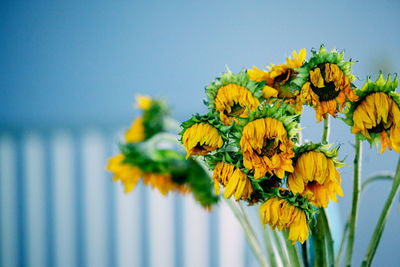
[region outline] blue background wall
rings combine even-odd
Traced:
[[[173,107],[174,113],[180,121],[195,113],[204,111],[201,100],[204,96],[203,88],[228,66],[235,72],[244,67],[263,66],[272,63],[281,63],[294,49],[318,47],[324,43],[328,49],[335,47],[345,49],[347,57],[360,61],[354,67],[354,73],[361,79],[356,83],[361,86],[367,74],[375,75],[380,70],[387,72],[398,72],[400,68],[400,36],[398,32],[400,3],[396,1],[253,1],[118,1],[2,1],[0,5],[0,127],[5,134],[12,135],[16,132],[34,129],[46,132],[52,129],[104,126],[108,127],[127,126],[136,113],[132,109],[133,95],[140,93],[166,98]],[[389,189],[387,183],[377,183],[362,196],[361,213],[355,254],[356,266],[360,261],[369,240],[369,236]],[[395,206],[390,217],[388,227],[385,231],[376,261],[377,266],[396,266],[400,258],[396,248],[400,234],[400,215]],[[379,155],[365,144],[364,171],[365,177],[380,170],[394,169],[398,155],[392,152]],[[349,165],[353,156],[350,147],[352,136],[342,122],[335,120],[331,140],[342,145],[341,156],[347,156]],[[352,173],[351,167],[344,167],[342,173],[346,197],[339,204],[343,216],[350,210],[351,181]],[[314,125],[314,114],[310,110],[304,118],[305,138],[319,140],[320,125]]]

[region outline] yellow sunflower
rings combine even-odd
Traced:
[[[360,134],[369,141],[377,143],[379,139],[381,143],[381,148],[380,152],[382,153],[387,149],[393,149],[400,154],[400,107],[399,109],[400,98],[399,94],[394,92],[397,86],[397,77],[393,82],[389,76],[386,81],[381,74],[375,82],[371,82],[369,78],[362,88],[363,89],[357,91],[361,100],[353,104],[347,114],[347,121],[352,127],[352,132],[355,134]]]
[[[271,97],[285,98],[289,102],[293,103],[295,98],[299,91],[289,84],[297,74],[297,71],[294,69],[301,67],[306,57],[306,49],[301,49],[298,53],[295,51],[292,52],[292,59],[288,57],[285,64],[275,65],[268,67],[269,71],[260,70],[255,66],[253,66],[253,69],[247,71],[250,79],[258,82],[265,81],[266,83],[263,89],[263,97],[267,99]]]
[[[290,204],[287,200],[276,197],[272,197],[260,206],[260,215],[261,223],[265,225],[268,224],[274,229],[283,230],[289,229],[289,234],[288,239],[294,244],[298,241],[302,243],[308,238],[309,234],[307,219],[306,213],[302,210]]]
[[[208,100],[207,103],[210,109],[217,111],[223,124],[230,125],[235,122],[237,117],[247,117],[249,110],[255,111],[260,105],[260,100],[262,93],[262,84],[254,81],[250,80],[246,72],[242,72],[234,74],[229,70],[205,88]]]
[[[224,142],[220,134],[216,128],[209,124],[204,122],[196,123],[190,126],[189,128],[185,129],[182,137],[182,141],[187,153],[186,159],[192,155],[206,155],[210,152],[222,147]]]
[[[267,118],[261,118],[250,122],[244,126],[240,141],[240,145],[243,157],[244,166],[248,169],[254,171],[254,178],[257,179],[263,177],[267,174],[271,176],[275,174],[278,177],[282,179],[284,177],[285,171],[289,172],[293,172],[292,159],[294,155],[293,149],[294,145],[290,139],[283,123],[277,119],[269,117]]]
[[[141,170],[137,167],[127,164],[123,163],[126,157],[122,154],[119,154],[109,159],[107,170],[113,172],[114,175],[113,178],[114,181],[121,181],[124,186],[124,192],[127,193],[131,192],[133,190],[143,174]]]
[[[230,84],[223,86],[219,89],[215,99],[215,106],[216,110],[220,113],[220,118],[222,122],[226,125],[231,125],[235,116],[242,117],[248,117],[248,108],[254,111],[260,104],[259,100],[252,95],[250,91],[246,88],[242,86],[235,84]]]
[[[299,74],[293,82],[301,87],[300,93],[296,98],[296,105],[299,110],[303,104],[312,105],[316,111],[316,117],[319,122],[329,114],[336,117],[338,112],[342,111],[347,101],[353,102],[359,100],[353,89],[351,83],[356,78],[351,73],[351,67],[353,63],[344,61],[344,53],[338,53],[335,51],[327,52],[323,46],[318,52],[313,51],[313,56],[308,62],[298,69]]]
[[[368,139],[372,139],[370,133],[379,133],[381,144],[381,149],[380,153],[383,153],[387,148],[391,150],[393,149],[397,152],[400,152],[400,111],[399,106],[385,93],[381,92],[377,92],[368,95],[357,107],[354,111],[353,119],[355,124],[352,128],[352,132],[355,134],[360,133]]]
[[[225,187],[224,196],[226,198],[230,198],[233,194],[236,201],[249,199],[253,192],[253,188],[250,180],[244,172],[234,165],[224,162],[219,162],[216,166],[213,173],[214,187],[217,194],[220,194],[220,184]]]
[[[326,156],[323,152],[317,151],[309,151],[301,154],[298,158],[295,165],[293,173],[289,174],[287,184],[289,189],[295,194],[299,193],[301,195],[305,197],[313,204],[317,207],[327,207],[330,199],[337,202],[337,195],[343,197],[343,192],[341,186],[341,179],[340,174],[337,170],[333,159]]]

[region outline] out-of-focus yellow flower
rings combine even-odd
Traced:
[[[301,49],[298,53],[295,51],[292,52],[292,59],[288,57],[285,64],[275,65],[270,66],[268,71],[261,70],[254,66],[253,65],[253,69],[247,71],[250,79],[258,82],[265,81],[266,84],[263,90],[263,97],[269,99],[267,98],[273,97],[284,98],[288,100],[288,102],[294,102],[294,99],[299,92],[298,90],[293,90],[293,86],[290,86],[289,83],[296,75],[297,73],[295,69],[301,67],[306,57],[306,49]]]
[[[117,155],[109,159],[107,170],[112,172],[114,174],[113,179],[115,181],[121,181],[124,187],[124,192],[127,193],[131,192],[142,177],[145,185],[148,185],[159,190],[160,193],[164,195],[171,191],[177,191],[181,193],[187,193],[189,190],[187,186],[178,184],[173,182],[169,174],[159,174],[155,173],[143,172],[139,167],[133,166],[127,163],[124,163],[125,157],[123,154],[117,154]]]
[[[139,95],[137,96],[136,97],[136,108],[144,110],[146,110],[150,109],[153,101],[152,98],[148,96]]]
[[[354,111],[353,116],[354,125],[351,130],[355,134],[360,133],[368,139],[371,139],[371,134],[374,133],[379,134],[381,145],[381,153],[383,153],[388,147],[391,151],[392,147],[395,151],[400,153],[400,109],[396,102],[384,92],[376,92],[368,95],[358,104]]]
[[[276,197],[272,197],[260,206],[260,215],[261,223],[265,225],[268,224],[274,229],[282,230],[289,229],[289,234],[288,239],[292,241],[293,244],[298,241],[302,243],[308,238],[309,234],[306,214],[304,211],[294,206],[284,199],[281,199]]]
[[[224,142],[221,136],[216,128],[207,123],[196,123],[191,126],[184,131],[182,139],[184,146],[186,150],[187,154],[186,158],[192,155],[206,155],[210,152],[222,147]]]
[[[107,170],[112,172],[114,174],[113,179],[115,181],[121,181],[124,186],[124,192],[127,193],[131,192],[133,190],[143,174],[141,170],[137,167],[127,164],[123,163],[126,157],[122,154],[119,154],[109,159]]]
[[[143,117],[139,117],[135,119],[131,125],[131,126],[125,133],[125,141],[128,143],[140,142],[144,140],[145,138],[145,129],[143,123]]]
[[[224,196],[226,198],[230,198],[233,194],[236,201],[249,199],[253,191],[250,179],[248,178],[246,174],[237,167],[231,164],[224,162],[219,162],[216,166],[214,170],[213,176],[214,182],[214,187],[217,194],[220,194],[220,184],[225,187]]]
[[[166,195],[171,191],[177,191],[183,194],[184,194],[190,191],[189,190],[187,186],[177,184],[172,181],[171,176],[167,174],[145,173],[143,179],[144,184],[147,185],[151,186],[154,188],[158,189],[161,194]]]
[[[288,134],[282,122],[274,118],[261,118],[250,122],[244,126],[240,142],[241,150],[243,154],[243,161],[246,168],[254,171],[254,179],[260,178],[268,174],[271,176],[275,174],[279,178],[284,178],[285,171],[289,172],[293,172],[292,159],[294,156],[293,148],[294,146],[293,142],[289,139]]]
[[[219,88],[215,100],[215,106],[216,110],[220,113],[220,118],[222,122],[226,125],[231,125],[235,116],[242,117],[248,117],[248,108],[254,111],[260,104],[259,100],[253,96],[251,92],[245,87],[232,83]]]
[[[305,197],[313,204],[317,207],[327,207],[330,199],[337,202],[337,195],[343,197],[343,192],[341,186],[341,177],[335,166],[333,159],[327,157],[324,153],[317,151],[310,151],[300,155],[296,163],[293,173],[289,174],[288,179],[288,188],[295,194],[299,193],[301,195]]]

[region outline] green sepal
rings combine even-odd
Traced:
[[[299,114],[295,115],[287,115],[286,113],[289,105],[287,103],[283,103],[279,106],[275,105],[274,106],[266,105],[260,107],[254,112],[249,109],[249,116],[246,118],[238,118],[238,124],[234,124],[231,133],[231,135],[235,141],[234,143],[240,148],[240,140],[242,136],[242,132],[244,127],[249,123],[255,120],[263,118],[273,118],[282,122],[289,137],[295,144],[298,140],[298,134],[301,130],[298,126],[298,122]]]
[[[302,88],[305,83],[309,80],[309,71],[315,68],[320,64],[329,63],[336,64],[341,70],[348,78],[350,82],[356,80],[356,76],[353,75],[351,71],[352,67],[356,62],[350,60],[345,62],[344,55],[344,51],[338,52],[334,49],[332,51],[328,52],[325,47],[321,44],[319,51],[311,50],[313,56],[299,68],[295,69],[298,73],[296,77],[292,83],[300,88]]]
[[[216,194],[215,196],[214,190],[213,183],[209,176],[201,166],[193,159],[187,160],[188,164],[188,169],[186,170],[188,175],[187,182],[194,196],[195,200],[199,202],[203,206],[208,207],[213,205],[217,203],[219,198]]]
[[[214,112],[209,112],[208,114],[204,115],[194,114],[189,120],[185,121],[181,124],[181,132],[179,133],[180,137],[180,141],[182,141],[182,137],[186,130],[195,124],[201,123],[205,123],[209,124],[218,130],[218,131],[225,143],[229,140],[228,136],[232,126],[229,126],[223,125],[219,118],[218,114]]]
[[[215,153],[207,155],[204,158],[206,162],[208,167],[212,170],[214,170],[214,169],[219,162],[225,162],[233,165],[239,168],[246,173],[246,171],[249,172],[245,169],[243,165],[243,156],[240,154],[232,151],[228,151],[224,150],[226,151],[222,151]]]
[[[293,165],[296,165],[296,163],[299,157],[303,154],[312,151],[320,152],[324,154],[327,158],[332,159],[335,165],[335,167],[340,167],[347,166],[341,160],[337,159],[338,155],[338,152],[340,148],[340,145],[337,146],[332,148],[332,144],[325,144],[319,143],[307,142],[299,146],[295,147],[294,151],[295,153],[295,157],[291,160],[293,161]]]
[[[204,102],[209,108],[215,110],[215,99],[220,88],[229,84],[234,84],[245,87],[251,92],[253,96],[260,100],[262,99],[262,90],[266,82],[257,82],[250,80],[249,75],[248,77],[247,71],[243,70],[237,74],[233,74],[228,68],[227,72],[223,73],[220,77],[217,78],[206,87],[205,90],[207,98]]]
[[[285,189],[279,188],[273,188],[270,193],[265,194],[266,200],[275,197],[277,198],[286,200],[289,204],[294,206],[304,211],[306,215],[307,219],[307,223],[311,221],[313,217],[318,211],[312,203],[310,202],[304,197],[298,194],[294,194],[290,191]]]
[[[119,147],[125,158],[124,163],[140,168],[144,173],[153,173],[170,175],[173,182],[180,185],[187,185],[193,194],[195,199],[203,206],[210,206],[218,202],[218,197],[214,194],[212,182],[208,175],[198,163],[192,159],[186,160],[184,154],[178,151],[165,149],[149,150],[142,144],[130,143],[132,144],[123,144]]]

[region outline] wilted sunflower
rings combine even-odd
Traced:
[[[319,122],[329,114],[336,117],[338,112],[341,112],[345,105],[346,101],[357,101],[358,97],[354,92],[351,82],[356,78],[351,73],[351,67],[353,62],[344,61],[344,52],[339,53],[334,50],[328,52],[322,45],[318,52],[312,50],[313,57],[299,69],[297,69],[299,73],[293,82],[301,88],[300,94],[297,96],[296,103],[299,110],[303,104],[312,105],[316,111],[316,117]]]
[[[236,201],[240,200],[244,200],[249,199],[253,191],[252,185],[250,180],[244,172],[234,165],[229,163],[223,162],[219,162],[214,169],[213,175],[214,183],[214,187],[217,194],[220,194],[220,184],[225,187],[224,196],[226,198],[230,198],[233,194]]]
[[[276,197],[272,197],[260,206],[260,215],[261,223],[265,225],[268,224],[274,229],[283,230],[289,229],[289,234],[288,239],[292,241],[293,244],[299,241],[302,243],[308,238],[309,234],[307,220],[306,212],[290,203],[285,199]]]
[[[249,109],[254,111],[260,104],[260,98],[262,94],[262,84],[257,82],[251,81],[246,73],[243,71],[235,75],[229,70],[205,88],[208,99],[207,104],[211,109],[215,110],[219,113],[220,119],[225,125],[231,125],[236,117],[247,117]]]
[[[295,145],[291,139],[294,138],[298,130],[296,127],[297,123],[295,122],[296,116],[289,116],[283,115],[285,108],[284,106],[278,107],[272,107],[266,106],[259,109],[254,113],[251,113],[250,117],[242,123],[236,128],[239,132],[240,150],[243,155],[243,163],[246,168],[254,172],[254,178],[257,179],[262,177],[275,175],[280,178],[284,178],[285,172],[293,172],[292,159],[294,155],[293,149]]]
[[[397,76],[392,82],[392,80],[389,75],[386,81],[381,73],[375,82],[373,82],[368,78],[361,90],[357,90],[357,94],[359,97],[359,101],[352,104],[346,115],[347,119],[345,121],[352,127],[352,131],[354,134],[358,134],[367,139],[371,144],[381,142],[381,154],[388,148],[400,153],[400,95],[394,92],[398,84]]]
[[[182,142],[184,146],[187,153],[186,159],[192,155],[206,155],[211,152],[222,147],[224,143],[223,137],[217,127],[220,127],[214,121],[211,116],[206,115],[202,116],[197,115],[180,125],[183,129],[180,134],[182,137]]]
[[[265,81],[266,84],[263,89],[263,97],[265,98],[276,97],[285,99],[289,102],[293,103],[299,91],[289,83],[297,76],[297,68],[301,67],[306,57],[306,49],[301,49],[298,53],[295,51],[292,52],[292,60],[290,57],[286,58],[286,63],[278,65],[272,65],[268,67],[268,71],[261,70],[254,66],[253,65],[253,69],[247,71],[250,78],[252,80],[259,82]]]
[[[181,193],[185,193],[189,191],[188,186],[174,182],[171,175],[167,173],[156,173],[150,172],[144,169],[139,168],[139,165],[136,166],[131,163],[126,161],[134,161],[143,162],[145,168],[152,168],[151,165],[156,165],[156,162],[149,163],[149,161],[145,161],[145,158],[141,159],[136,158],[134,159],[131,158],[128,160],[126,155],[122,154],[118,154],[111,158],[110,158],[106,169],[114,173],[113,180],[116,181],[121,181],[124,186],[124,192],[128,193],[132,191],[140,180],[142,178],[145,185],[148,185],[159,190],[159,192],[165,195],[171,191],[177,191]],[[133,157],[130,154],[129,157]]]
[[[140,168],[131,165],[126,163],[124,163],[125,157],[123,154],[118,154],[110,159],[107,166],[107,170],[112,172],[114,174],[113,179],[115,181],[121,181],[124,186],[124,192],[127,193],[131,192],[133,190],[143,174]]]
[[[323,146],[319,144],[305,144],[297,149],[296,160],[293,173],[289,174],[287,184],[289,189],[295,194],[299,193],[300,195],[305,197],[313,204],[317,207],[327,207],[330,199],[337,202],[337,195],[343,197],[343,192],[341,186],[341,179],[339,171],[335,168],[344,165],[336,159],[338,148],[328,151],[327,146]]]

